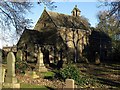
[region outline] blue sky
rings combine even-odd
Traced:
[[[81,11],[81,15],[82,15],[89,19],[89,21],[91,25],[91,26],[95,27],[97,24],[98,23],[97,18],[97,14],[99,11],[104,9],[104,7],[98,8],[97,6],[101,5],[100,4],[99,2],[56,2],[53,4],[57,6],[57,8],[51,11],[56,12],[57,12],[66,14],[71,15],[71,12],[75,5],[79,6],[78,7]],[[40,5],[36,5],[36,1],[34,5],[34,6],[31,11],[33,12],[31,13],[30,13],[26,16],[29,17],[31,19],[33,19],[33,26],[34,26],[41,15],[44,9],[44,5],[38,6]],[[45,8],[49,11],[50,11],[49,8]]]

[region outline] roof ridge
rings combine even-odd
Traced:
[[[46,11],[49,15],[49,12],[54,13],[56,13],[60,15],[60,14],[63,15],[76,18],[80,18],[81,20],[81,16],[78,17],[67,14],[57,12],[49,11],[46,10]],[[50,14],[50,16],[51,16],[51,15]],[[83,23],[83,22],[82,21],[82,23]]]
[[[66,14],[62,13],[55,12],[51,11],[47,11],[46,9],[46,11],[49,15],[49,12],[56,13],[60,15],[60,14],[65,15],[70,17],[79,18],[81,19],[80,22],[86,27],[87,27],[83,21],[82,21],[81,16],[78,17]],[[52,18],[50,14],[51,20]],[[54,20],[53,21],[55,24]]]
[[[51,11],[47,11],[47,10],[45,11],[50,12],[60,14],[71,16],[72,15],[62,13]]]

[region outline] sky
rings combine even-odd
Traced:
[[[95,1],[97,0],[85,0],[83,3],[83,0],[78,2],[77,1],[79,0],[75,0],[76,2],[73,2],[73,0],[62,0],[62,2],[60,2],[58,1],[60,0],[56,0],[59,2],[55,2],[54,5],[58,6],[56,7],[58,8],[51,10],[54,12],[56,12],[66,14],[71,15],[71,12],[75,6],[76,4],[77,6],[80,10],[81,12],[81,16],[82,16],[86,17],[89,21],[91,25],[91,26],[95,27],[96,26],[98,22],[97,17],[97,15],[100,10],[104,10],[104,7],[99,8],[97,7],[101,4],[98,2]],[[26,18],[32,19],[33,21],[32,27],[33,26],[31,29],[34,28],[34,27],[37,22],[37,21],[40,17],[43,11],[45,6],[43,4],[39,5],[37,5],[37,2],[33,2],[34,4],[34,6],[31,10],[31,12],[26,14]],[[11,41],[6,43],[7,42],[3,42],[1,39],[0,41],[0,48],[2,48],[2,46],[7,46],[5,45],[12,46],[14,43],[14,46],[17,42],[18,41],[14,42],[12,39]],[[51,11],[50,9],[46,7],[46,10]]]
[[[65,14],[71,15],[71,12],[75,5],[77,5],[77,6],[80,10],[81,11],[81,15],[86,17],[89,21],[91,25],[91,26],[95,27],[96,26],[98,22],[97,19],[97,15],[99,11],[105,9],[103,7],[99,8],[97,7],[101,4],[97,2],[56,2],[53,4],[57,6],[57,8],[52,10],[54,13],[55,12],[57,12]],[[33,26],[34,26],[41,15],[43,11],[45,6],[43,5],[40,6],[36,4],[36,3],[35,1],[35,6],[33,7],[31,11],[33,12],[26,17],[28,17],[33,19]],[[50,11],[52,11],[50,10],[48,10],[50,9],[46,7],[47,10]]]

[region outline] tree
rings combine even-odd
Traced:
[[[103,31],[107,34],[113,39],[115,39],[115,35],[119,32],[119,28],[118,25],[119,21],[114,14],[113,16],[112,16],[108,18],[107,19],[108,11],[100,11],[99,15],[98,13],[98,18],[99,22],[97,26],[97,29]]]
[[[3,0],[1,0],[0,3],[0,28],[1,26],[0,31],[5,33],[6,34],[2,37],[2,41],[4,38],[6,39],[11,37],[10,36],[16,35],[17,36],[21,35],[21,34],[24,29],[24,28],[28,28],[31,27],[32,19],[30,19],[26,18],[26,15],[29,11],[30,13],[31,8],[35,5],[31,2],[28,1],[30,0],[9,0],[11,1],[7,0],[9,1]],[[56,6],[52,4],[55,3],[50,0],[38,0],[39,1],[37,2],[40,6],[42,3],[50,9],[56,8]],[[9,34],[14,33],[11,35]],[[8,35],[9,37],[7,37]],[[7,38],[5,38],[6,36]]]
[[[110,56],[112,56],[117,59],[119,58],[119,56],[120,50],[119,52],[120,44],[120,37],[119,39],[120,35],[120,1],[108,2],[108,0],[105,1],[107,2],[104,2],[104,4],[106,7],[110,7],[111,8],[106,11],[103,11],[99,13],[98,17],[99,21],[97,28],[100,30],[104,31],[106,33],[111,37],[112,41],[112,52]]]
[[[99,0],[100,1],[104,4],[99,6],[103,6],[103,5],[107,7],[109,7],[111,8],[107,11],[109,11],[108,15],[109,17],[113,15],[116,15],[119,20],[120,20],[120,0],[114,0],[110,2],[109,0],[101,0],[103,1]]]
[[[27,2],[27,0],[24,2],[6,2],[3,0],[1,1],[0,2],[0,15],[1,15],[0,19],[0,23],[3,29],[4,27],[4,30],[9,29],[13,29],[13,26],[16,30],[17,34],[19,33],[20,34],[22,30],[26,27],[29,27],[29,25],[31,22],[30,20],[25,18],[25,15],[31,8],[33,6],[31,2]]]
[[[58,7],[53,4],[55,3],[51,1],[53,0],[38,0],[38,4],[41,4],[42,3],[50,9],[52,10],[53,9]]]
[[[114,1],[116,2],[111,2],[110,5],[111,7],[109,15],[111,16],[115,14],[116,14],[116,15],[120,21],[120,1],[118,0]]]

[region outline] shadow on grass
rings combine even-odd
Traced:
[[[107,79],[101,78],[97,78],[100,82],[100,83],[112,86],[119,88],[120,88],[120,82],[114,81]]]

